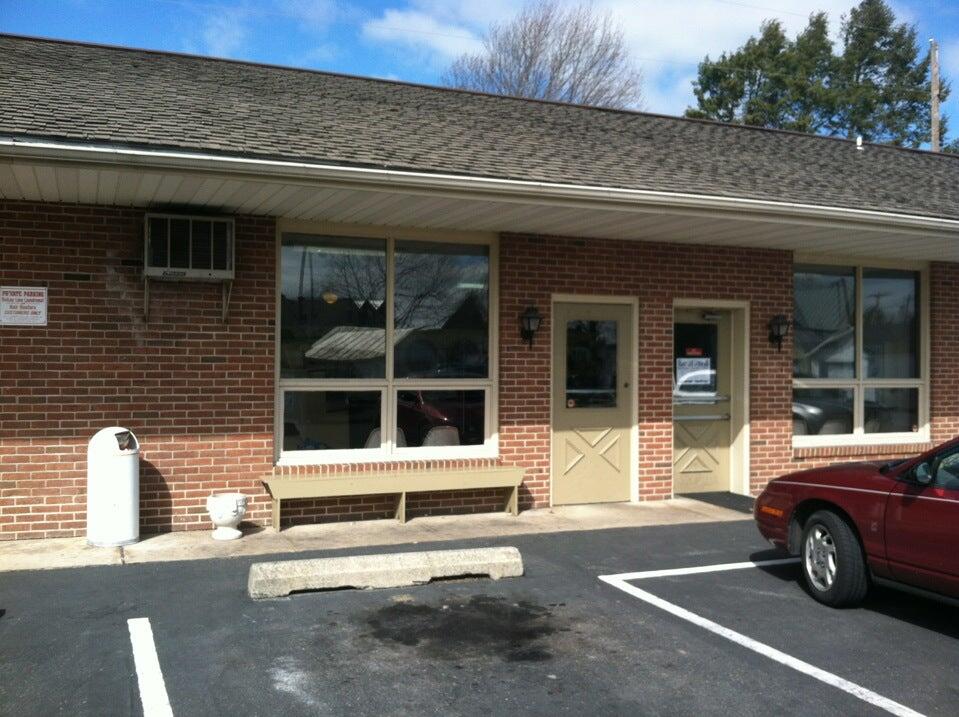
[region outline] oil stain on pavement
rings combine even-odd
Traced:
[[[542,662],[553,658],[548,638],[557,633],[570,631],[562,618],[556,615],[557,603],[544,607],[526,601],[481,595],[467,597],[451,597],[435,604],[403,602],[374,609],[361,618],[369,631],[367,635],[381,642],[399,647],[414,648],[428,658],[460,662],[472,658],[498,657],[506,662]]]

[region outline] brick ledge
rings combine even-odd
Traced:
[[[794,447],[792,451],[793,459],[877,456],[884,456],[915,455],[931,449],[937,444],[931,442],[921,443],[879,444],[848,445],[844,446]]]
[[[448,470],[489,467],[507,464],[503,457],[487,457],[452,459],[423,459],[346,462],[337,463],[295,464],[274,464],[272,474],[276,476],[331,475],[359,474],[373,472],[384,472],[397,473],[428,470]]]

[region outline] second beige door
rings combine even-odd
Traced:
[[[630,499],[632,403],[635,390],[631,377],[631,357],[633,340],[631,306],[616,304],[559,303],[554,306],[553,340],[552,483],[554,505],[626,501]]]
[[[726,492],[730,490],[731,395],[732,332],[730,313],[697,310],[677,310],[674,323],[673,406],[674,439],[673,478],[675,493]]]

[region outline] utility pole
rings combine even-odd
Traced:
[[[930,39],[931,81],[931,152],[940,152],[940,87],[939,64],[939,50],[937,41],[934,39]]]

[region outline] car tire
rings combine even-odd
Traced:
[[[860,603],[865,597],[869,589],[868,573],[862,548],[857,535],[847,521],[831,510],[816,511],[806,522],[803,531],[801,547],[801,564],[805,582],[812,596],[818,601],[832,607],[849,607]]]

